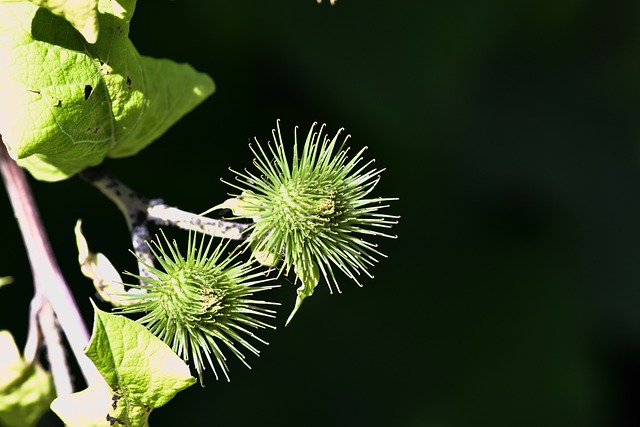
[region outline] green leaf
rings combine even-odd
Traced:
[[[280,261],[280,253],[278,252],[266,250],[259,250],[259,241],[251,241],[250,245],[252,252],[252,257],[256,259],[261,265],[269,267],[273,267],[277,265]]]
[[[95,313],[92,337],[84,353],[94,362],[107,384],[96,384],[81,392],[59,398],[52,403],[51,408],[69,427],[92,426],[106,427],[118,422],[124,426],[139,427],[148,426],[148,417],[152,410],[165,404],[179,392],[195,383],[196,379],[191,376],[187,365],[163,342],[142,326],[123,316],[109,314],[100,310],[94,306]],[[92,410],[78,411],[77,408],[85,407],[92,401],[94,406]]]
[[[13,277],[9,276],[4,276],[6,277],[0,277],[0,287],[10,284],[13,282]]]
[[[214,83],[208,75],[198,72],[187,64],[179,64],[166,59],[155,59],[139,55],[128,36],[130,22],[135,6],[135,0],[98,0],[100,33],[95,44],[90,44],[64,19],[28,2],[0,2],[0,99],[12,102],[0,102],[0,134],[11,155],[37,179],[52,181],[64,179],[88,167],[101,163],[105,157],[124,157],[134,155],[159,137],[179,119],[214,92]]]
[[[301,285],[297,289],[297,295],[295,305],[284,326],[288,325],[301,306],[304,299],[312,295],[316,287],[319,282],[320,276],[318,265],[316,263],[312,263],[306,268],[298,268],[296,265],[295,272],[296,274],[301,281]]]
[[[78,251],[78,259],[82,273],[86,277],[91,279],[97,292],[103,300],[117,306],[123,306],[135,303],[139,301],[133,296],[137,293],[147,292],[137,288],[126,290],[120,275],[114,266],[104,254],[100,253],[93,253],[89,248],[82,231],[82,221],[78,220],[74,229]]]
[[[82,221],[78,220],[74,229],[78,251],[78,259],[83,275],[88,278],[92,279],[95,288],[98,293],[105,301],[113,303],[113,300],[118,298],[119,295],[124,295],[126,291],[120,275],[108,258],[100,253],[94,253],[90,251],[86,240],[82,232]]]
[[[229,209],[233,215],[245,218],[251,218],[254,222],[260,219],[256,214],[255,209],[250,209],[261,202],[249,193],[243,192],[240,196],[227,199],[222,203],[211,208],[199,215],[205,215],[215,210],[224,209]],[[256,259],[260,264],[268,267],[272,267],[276,265],[280,262],[280,251],[261,250],[260,241],[252,240],[250,245],[252,253],[252,257]]]
[[[0,334],[0,425],[7,427],[29,427],[34,425],[48,409],[50,402],[55,398],[51,376],[37,363],[29,364],[22,358],[12,335],[9,331],[3,330]]]
[[[205,215],[210,212],[215,210],[222,209],[227,209],[231,210],[232,214],[238,216],[255,219],[257,218],[251,215],[254,213],[246,208],[253,206],[251,205],[258,203],[257,199],[250,194],[245,192],[243,192],[239,197],[235,197],[227,199],[222,203],[209,209],[200,215]]]

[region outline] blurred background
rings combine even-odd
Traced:
[[[251,164],[248,142],[254,137],[266,143],[278,118],[289,142],[295,125],[306,131],[312,122],[326,123],[330,134],[344,126],[354,147],[369,146],[366,155],[386,170],[375,194],[401,198],[388,211],[402,215],[395,240],[379,240],[381,250],[389,256],[373,269],[375,280],[365,280],[363,289],[345,281],[339,296],[320,286],[287,328],[283,326],[295,297],[294,286],[285,281],[276,296],[284,303],[277,320],[278,330],[264,334],[271,344],[250,360],[251,370],[231,360],[231,383],[209,379],[205,388],[191,387],[151,415],[152,426],[395,426],[418,427],[508,426],[640,426],[640,120],[640,2],[629,0],[546,0],[515,2],[510,0],[390,1],[339,0],[335,6],[310,0],[246,1],[140,0],[129,34],[142,54],[188,62],[213,76],[218,91],[137,157],[105,162],[119,178],[140,192],[197,213],[223,201],[229,189],[218,180],[233,178],[227,167],[241,169]],[[121,270],[134,269],[125,223],[115,206],[78,178],[55,184],[34,182],[34,190],[59,261],[90,323],[92,288],[77,267],[73,227],[77,218],[83,218],[85,234],[94,250],[106,253]],[[26,256],[4,192],[0,191],[2,231],[0,275],[14,275],[15,283],[0,290],[0,329],[10,328],[23,344],[32,287]],[[41,425],[59,425],[49,416]]]

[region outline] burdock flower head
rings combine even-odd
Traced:
[[[274,317],[274,312],[264,307],[273,303],[251,299],[252,294],[275,287],[262,285],[265,280],[264,274],[257,271],[258,266],[236,261],[236,255],[227,256],[227,244],[222,243],[212,249],[212,240],[199,239],[190,233],[186,256],[182,256],[175,240],[171,244],[163,234],[164,243],[155,240],[149,247],[162,269],[146,266],[156,277],[152,278],[130,274],[147,284],[134,286],[146,291],[134,295],[131,303],[120,310],[125,313],[146,313],[138,321],[166,343],[187,362],[191,357],[201,382],[205,359],[218,379],[215,364],[219,366],[228,380],[228,369],[223,351],[224,346],[246,364],[245,357],[234,342],[257,355],[259,351],[244,337],[249,337],[266,344],[249,329],[273,328],[256,317]]]
[[[360,285],[358,277],[362,272],[372,278],[367,268],[377,262],[377,257],[383,257],[376,244],[366,239],[372,236],[395,237],[381,231],[397,223],[398,217],[381,213],[392,198],[370,197],[383,170],[371,168],[373,160],[365,163],[361,157],[366,147],[350,157],[345,145],[349,135],[339,144],[342,129],[331,139],[324,134],[324,124],[316,132],[316,123],[312,126],[302,147],[298,146],[296,127],[292,159],[288,160],[278,123],[277,129],[272,132],[274,142],[265,149],[258,141],[251,149],[255,156],[253,164],[259,172],[237,172],[237,183],[228,183],[242,193],[219,206],[231,208],[235,215],[253,219],[253,224],[248,230],[248,240],[255,258],[267,265],[280,264],[280,271],[286,274],[292,267],[301,284],[295,306],[287,322],[291,319],[300,306],[304,298],[311,295],[322,276],[331,289],[340,291],[335,272],[335,267]]]

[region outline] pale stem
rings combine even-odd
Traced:
[[[236,240],[241,240],[245,238],[243,234],[250,224],[211,218],[185,211],[164,203],[162,199],[150,199],[141,195],[127,186],[119,180],[103,166],[98,166],[86,169],[80,173],[80,177],[91,184],[99,190],[117,206],[124,216],[131,235],[133,250],[141,261],[138,265],[141,277],[149,277],[151,273],[147,269],[145,265],[153,266],[153,257],[146,243],[150,239],[147,224],[148,220],[160,226],[170,225],[186,230],[193,231],[217,237]]]
[[[83,352],[89,341],[89,334],[75,301],[62,275],[52,250],[24,171],[11,159],[0,139],[0,169],[11,204],[23,238],[32,271],[36,296],[42,296],[50,305],[67,339],[87,384],[91,385],[103,380],[92,362]],[[48,339],[49,333],[57,326],[48,324],[41,326],[48,352],[64,351],[60,339]],[[56,358],[50,358],[52,374],[61,376],[68,375],[67,368],[53,365],[58,362]],[[43,301],[38,314],[38,321],[53,322],[53,316],[47,319],[39,312],[47,302]],[[67,382],[72,383],[70,377]]]
[[[90,183],[116,204],[125,217],[130,230],[138,224],[146,224],[147,219],[159,225],[171,225],[186,230],[194,231],[205,234],[226,239],[241,240],[245,238],[242,233],[248,228],[249,224],[232,221],[211,218],[185,211],[166,204],[160,198],[152,199],[146,198],[130,188],[120,181],[103,166],[99,166],[86,169],[80,173],[81,178]]]
[[[64,346],[62,342],[62,338],[57,325],[55,314],[49,301],[45,299],[42,304],[38,313],[38,324],[46,345],[47,353],[49,364],[52,368],[52,373],[55,388],[57,396],[63,396],[73,393],[73,385],[71,379],[71,374],[67,363]],[[53,369],[55,365],[56,370]]]

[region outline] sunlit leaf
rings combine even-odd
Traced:
[[[214,84],[210,77],[186,64],[179,64],[166,59],[155,59],[139,55],[128,36],[130,23],[135,7],[135,0],[98,0],[100,34],[94,44],[88,43],[69,22],[45,9],[28,2],[0,2],[0,100],[0,134],[11,155],[38,179],[53,181],[64,179],[88,167],[100,164],[105,157],[122,157],[134,155],[159,137],[179,119],[214,92]]]
[[[94,307],[95,311],[93,331],[90,342],[85,352],[94,363],[107,383],[93,385],[84,391],[56,399],[50,407],[69,427],[104,427],[111,426],[115,423],[133,427],[148,427],[148,419],[152,410],[165,404],[179,392],[195,383],[196,379],[191,376],[187,365],[165,344],[144,327],[125,317],[106,313]],[[93,405],[90,409],[84,405]]]
[[[78,251],[78,259],[82,272],[84,276],[91,279],[97,292],[103,300],[117,306],[131,304],[137,300],[126,296],[127,291],[117,270],[105,255],[101,253],[95,253],[90,250],[81,228],[82,222],[78,220],[74,229]],[[133,290],[138,292],[138,289]]]
[[[0,287],[7,285],[13,282],[13,278],[9,276],[4,276],[6,277],[0,277]]]
[[[3,330],[0,334],[0,425],[7,427],[29,427],[34,425],[48,409],[50,403],[54,397],[53,383],[50,375],[37,363],[26,363],[19,351],[12,335],[9,331]]]

